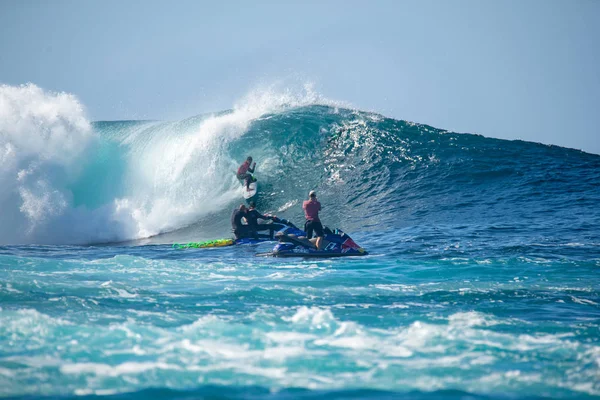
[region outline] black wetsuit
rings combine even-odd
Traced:
[[[264,224],[259,224],[257,219],[262,219],[264,220],[269,219],[273,220],[274,217],[265,216],[260,213],[255,209],[253,209],[248,211],[245,217],[248,223],[249,229],[255,232],[269,230],[269,235],[261,234],[262,235],[257,234],[258,237],[267,238],[274,239],[274,233],[284,228],[286,226],[278,223]]]
[[[241,221],[243,217],[247,217],[247,211],[243,211],[235,208],[231,218],[231,223],[234,234],[237,239],[246,238],[250,238],[255,237],[257,231],[251,229],[249,225],[243,225]]]

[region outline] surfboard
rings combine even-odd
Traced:
[[[192,242],[185,244],[181,244],[175,243],[171,246],[175,249],[198,248],[222,247],[229,246],[236,244],[233,239],[215,239],[217,240],[212,240],[201,242]]]
[[[250,189],[246,189],[245,185],[242,186],[243,197],[247,200],[251,199],[256,195],[258,190],[257,185],[257,181],[250,183],[249,188]]]

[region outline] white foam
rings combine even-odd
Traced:
[[[69,363],[61,366],[60,369],[63,374],[93,374],[99,376],[106,376],[115,377],[128,374],[139,374],[151,370],[175,370],[179,371],[183,369],[182,366],[160,362],[127,362],[114,366],[101,363]]]
[[[387,305],[382,307],[382,308],[395,309],[406,309],[410,308],[410,306],[405,304],[394,303],[391,305]]]
[[[222,319],[214,315],[207,315],[197,319],[193,324],[183,326],[178,328],[184,332],[189,332],[196,331],[200,328],[204,327],[208,325],[212,325],[224,322]]]
[[[10,283],[7,283],[6,286],[5,290],[10,293],[24,293],[16,289],[14,289]],[[0,284],[0,288],[2,287]]]
[[[324,309],[317,307],[311,307],[301,306],[292,317],[282,317],[283,320],[291,322],[295,324],[308,324],[318,328],[324,327],[328,327],[335,322],[335,318],[329,309]]]
[[[114,389],[100,389],[96,390],[88,389],[75,389],[74,393],[78,396],[85,396],[94,394],[95,395],[100,396],[104,396],[113,395],[118,393],[121,391]]]
[[[86,118],[82,106],[74,96],[64,93],[45,92],[33,84],[18,86],[0,85],[0,177],[0,205],[7,222],[0,225],[0,243],[26,242],[26,233],[31,233],[46,221],[63,213],[67,207],[70,193],[64,188],[78,172],[82,160],[94,139],[90,124]]]
[[[470,311],[472,312],[464,312],[452,314],[449,318],[449,323],[453,325],[458,325],[467,327],[478,326],[490,326],[498,324],[492,317],[478,312]]]
[[[295,332],[289,332],[268,332],[265,336],[269,339],[275,342],[279,343],[302,342],[308,341],[310,340],[314,340],[318,338],[318,336],[310,334],[301,333]]]
[[[297,204],[298,204],[298,201],[299,200],[295,199],[287,202],[283,205],[278,208],[277,211],[280,212],[286,211]]]
[[[290,358],[301,357],[306,357],[306,349],[302,346],[280,346],[264,349],[262,357],[268,360],[274,360],[282,362]]]
[[[15,312],[11,312],[0,314],[0,331],[7,335],[30,336],[39,341],[44,341],[50,330],[54,327],[58,326],[71,325],[71,323],[60,318],[54,318],[32,309],[23,309]]]
[[[571,296],[571,300],[576,303],[581,304],[593,305],[597,305],[599,304],[591,300],[585,299],[581,299],[574,296]]]
[[[372,285],[368,285],[371,287],[374,287],[378,289],[392,291],[407,292],[411,292],[416,290],[416,286],[412,285],[398,284],[376,284]]]
[[[133,347],[129,349],[107,350],[103,351],[103,354],[107,355],[126,354],[133,354],[138,356],[142,356],[148,354],[147,351],[143,350],[139,345],[134,345]],[[74,343],[72,344],[76,344],[78,343]]]

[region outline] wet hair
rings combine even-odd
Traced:
[[[247,207],[243,204],[240,204],[239,209],[240,210],[245,210],[246,208]]]
[[[247,159],[247,161],[251,162],[253,159],[251,156],[248,156]]]
[[[253,201],[252,200],[249,204],[249,208],[256,208],[255,202]]]

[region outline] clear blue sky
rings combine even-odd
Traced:
[[[141,119],[173,119],[230,108],[239,98],[258,85],[281,80],[313,81],[318,92],[327,98],[349,102],[359,108],[460,132],[480,133],[486,136],[550,143],[600,154],[600,0],[566,1],[293,1],[34,1],[0,0],[0,83],[15,84],[30,82],[49,90],[71,92],[80,98],[92,120]]]

